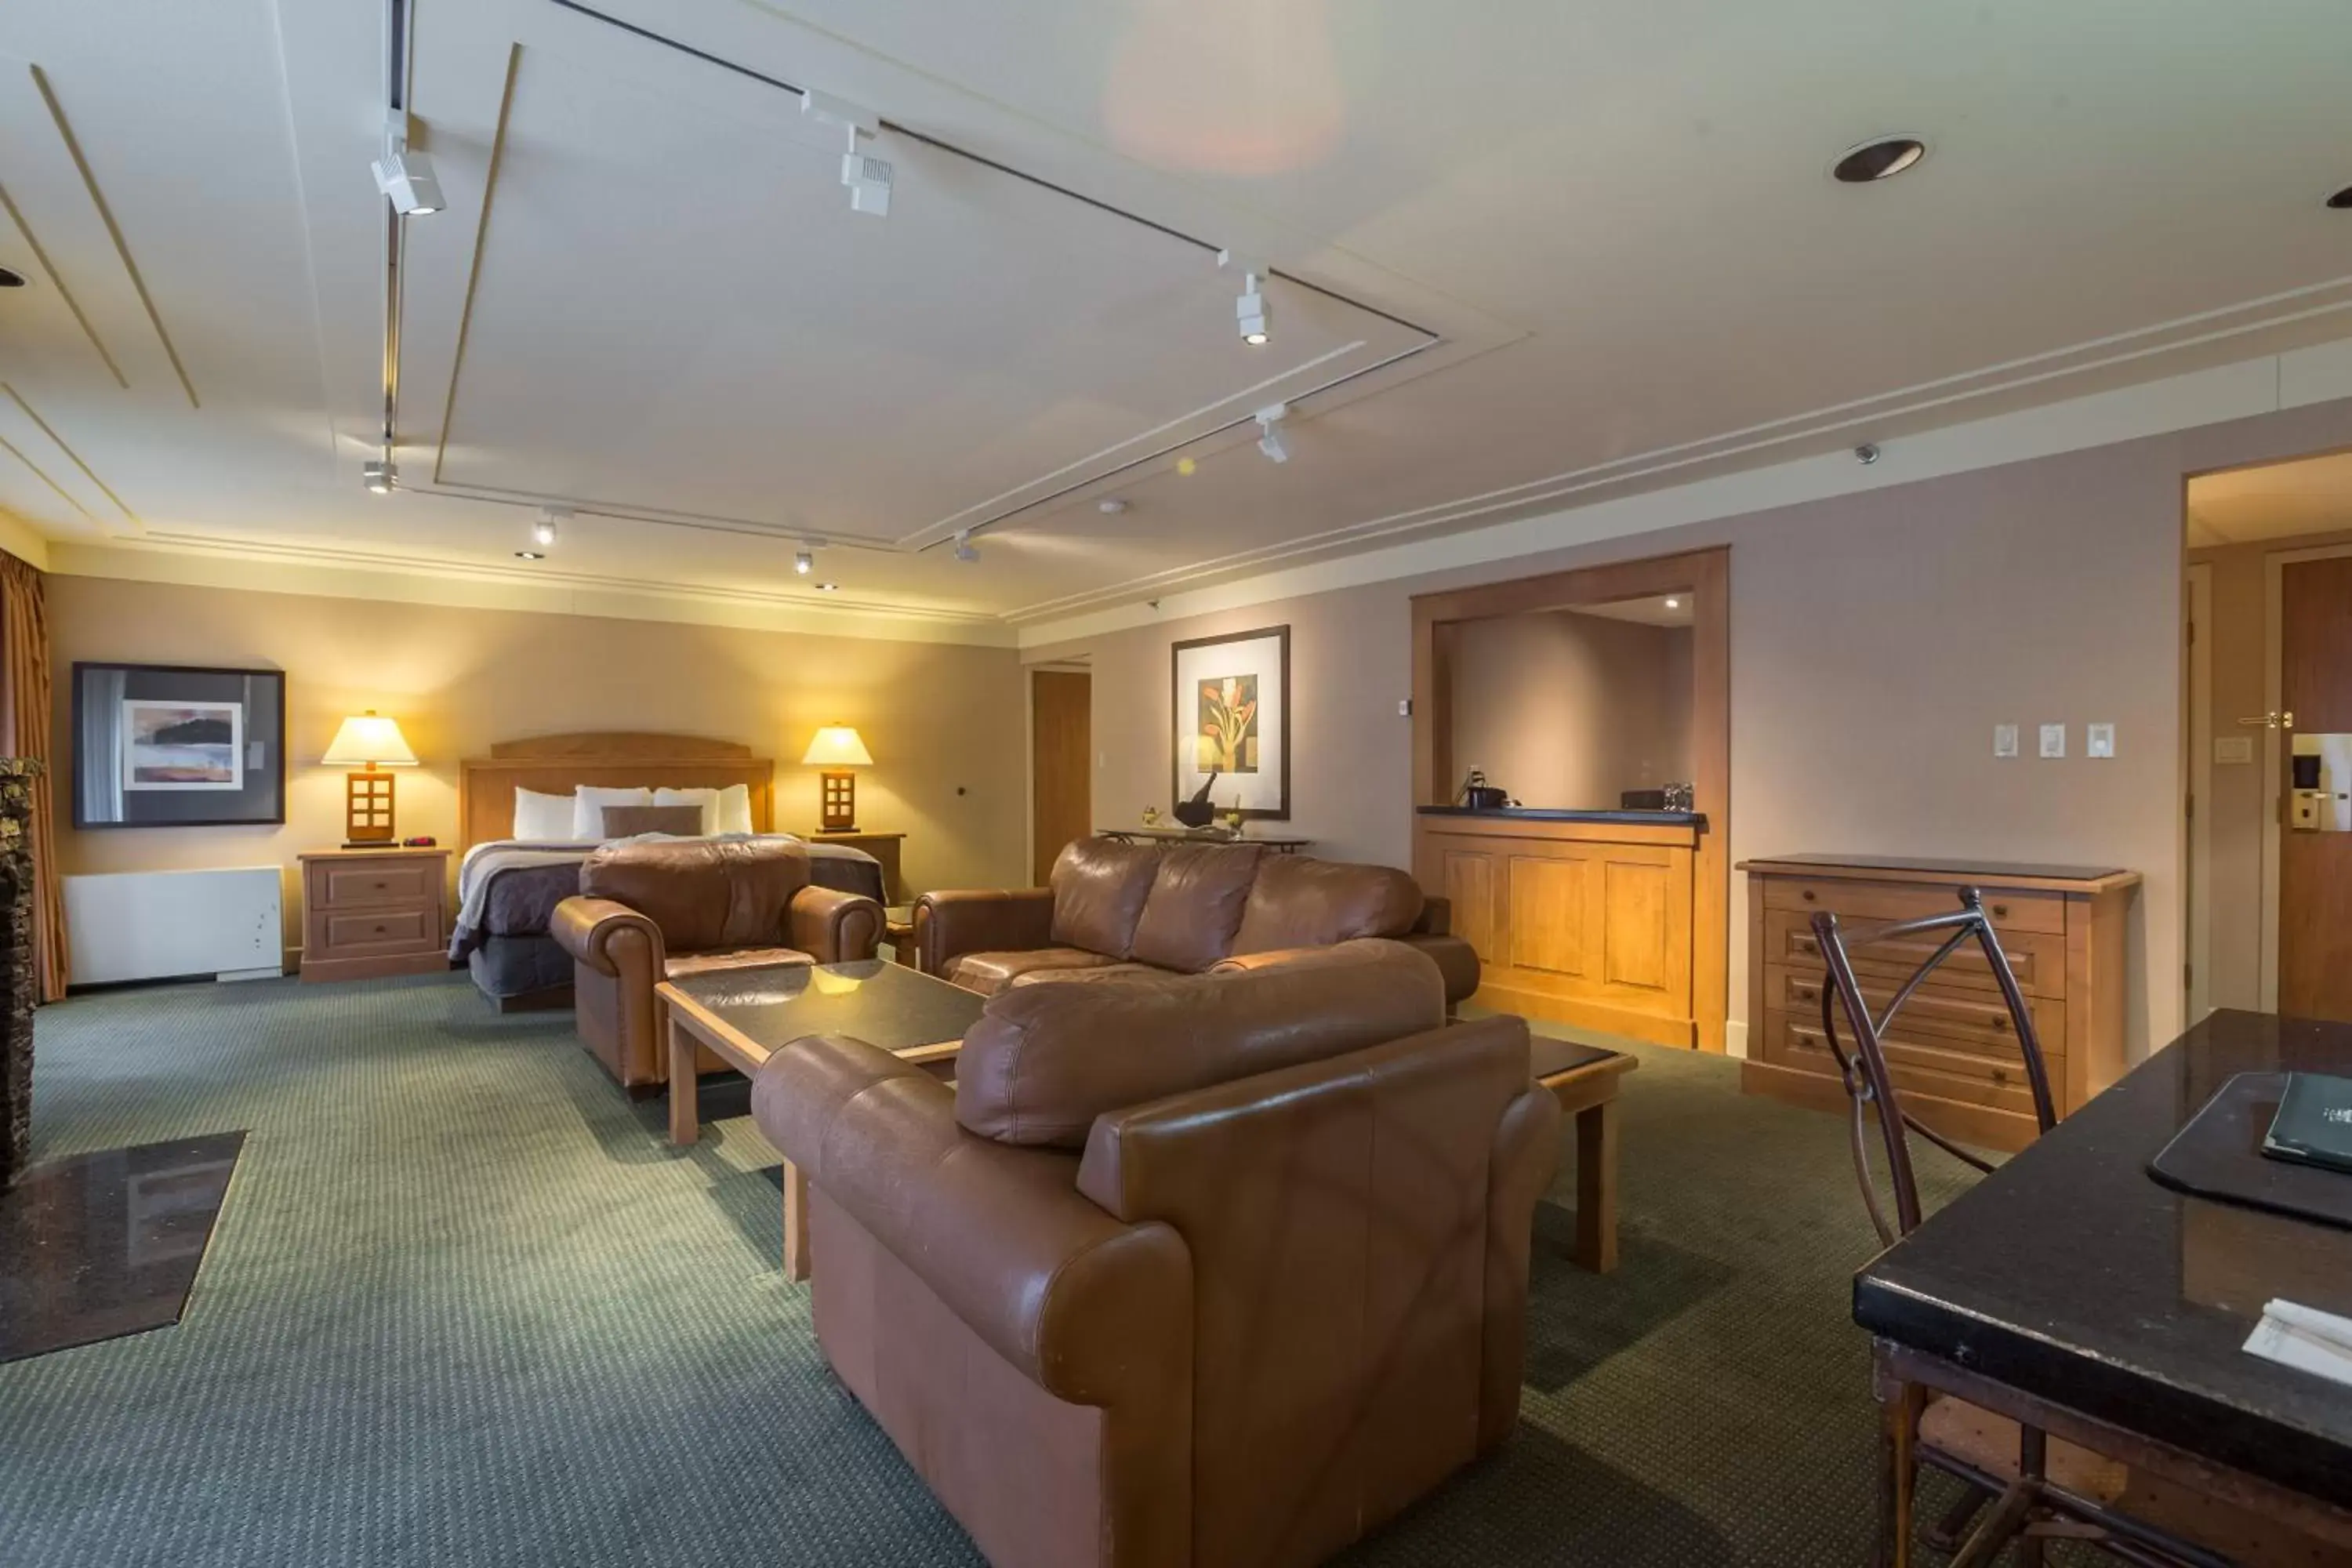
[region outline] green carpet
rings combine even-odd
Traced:
[[[302,987],[291,982],[139,990],[74,1000],[38,1015],[36,1158],[242,1127],[252,1131],[188,1316],[180,1327],[0,1367],[0,1560],[10,1568],[131,1568],[135,1565],[975,1563],[971,1544],[826,1372],[809,1331],[805,1295],[777,1274],[782,1223],[768,1150],[748,1121],[725,1121],[684,1154],[661,1142],[658,1105],[628,1102],[572,1039],[568,1015],[497,1017],[461,977]],[[1344,1559],[1350,1564],[1850,1565],[1864,1560],[1875,1450],[1864,1342],[1846,1315],[1849,1274],[1874,1251],[1838,1120],[1739,1097],[1735,1063],[1646,1047],[1623,1099],[1623,1267],[1598,1279],[1567,1262],[1569,1210],[1540,1210],[1522,1427],[1514,1443]]]

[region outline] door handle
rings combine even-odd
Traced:
[[[2291,710],[2267,712],[2262,715],[2239,718],[2235,722],[2242,727],[2293,731],[2294,725],[2294,716]]]

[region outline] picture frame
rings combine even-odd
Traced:
[[[72,667],[73,823],[78,829],[283,825],[286,819],[285,674],[274,669],[79,661]]]
[[[1181,640],[1171,644],[1171,805],[1190,800],[1214,773],[1209,798],[1221,816],[1237,808],[1244,820],[1289,820],[1291,805],[1289,627],[1287,624],[1221,636]]]

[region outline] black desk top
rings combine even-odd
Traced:
[[[2233,1074],[2244,1071],[2352,1071],[2352,1026],[2221,1011],[2153,1057],[1859,1272],[1853,1288],[1854,1320],[1877,1335],[2075,1410],[2339,1505],[2352,1505],[2352,1389],[2245,1353],[2241,1347],[2267,1300],[2276,1297],[2352,1316],[2352,1232],[2184,1195],[2156,1184],[2145,1165]]]

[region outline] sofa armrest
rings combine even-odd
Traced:
[[[661,978],[667,953],[661,931],[652,920],[627,906],[610,900],[576,896],[560,901],[550,919],[550,934],[575,961],[614,978],[642,973],[650,984]]]
[[[967,952],[1034,951],[1052,945],[1054,896],[1050,889],[1031,889],[931,891],[916,902],[914,912],[915,943],[921,971],[938,976],[952,960]]]
[[[788,908],[788,935],[792,946],[809,954],[819,963],[858,962],[874,959],[884,932],[884,915],[881,906],[869,898],[811,885],[795,893]]]
[[[860,1040],[813,1036],[790,1045],[764,1064],[753,1084],[753,1114],[761,1131],[806,1178],[918,1277],[991,1348],[1057,1399],[1104,1406],[1190,1387],[1192,1283],[1189,1251],[1165,1224],[1122,1225],[1074,1189],[1068,1156],[1002,1145],[966,1131],[955,1121],[953,1091],[919,1068]]]
[[[1467,942],[1459,936],[1413,933],[1398,940],[1434,961],[1444,979],[1446,1001],[1449,1013],[1469,998],[1479,989],[1481,972],[1480,959]]]

